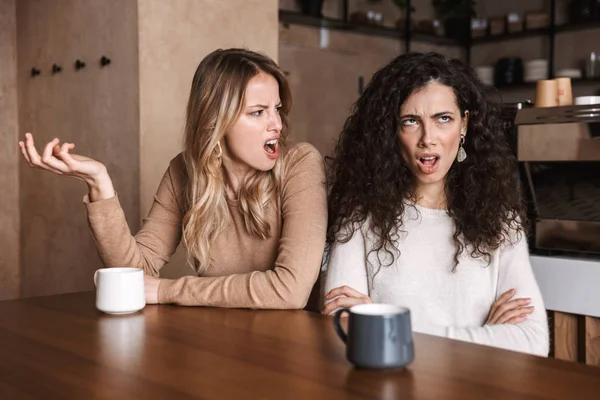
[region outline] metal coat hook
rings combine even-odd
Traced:
[[[82,60],[77,59],[75,63],[75,67],[78,71],[86,66],[85,62],[81,61]]]
[[[62,71],[62,67],[56,64],[53,64],[52,67],[52,74],[54,74],[58,73]]]
[[[41,74],[41,70],[37,69],[34,66],[32,69],[31,67],[31,71],[30,73],[31,77],[33,77],[37,76]]]
[[[109,65],[111,63],[111,59],[106,57],[107,56],[102,56],[100,60],[100,63],[102,67]]]

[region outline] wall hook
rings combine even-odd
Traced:
[[[106,57],[107,56],[102,56],[100,60],[100,63],[103,67],[110,64],[111,63],[111,59]]]
[[[34,66],[32,69],[31,67],[31,71],[30,73],[31,77],[33,77],[37,76],[41,74],[41,71],[40,70],[35,68]]]
[[[56,64],[53,64],[52,67],[52,74],[54,74],[58,73],[62,71],[62,67]]]
[[[75,67],[78,71],[86,66],[85,62],[81,61],[82,60],[77,59],[75,63]]]

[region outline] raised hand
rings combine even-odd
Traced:
[[[54,139],[46,144],[41,155],[37,151],[31,134],[27,133],[24,140],[18,143],[24,158],[32,168],[43,169],[61,175],[71,176],[77,178],[86,182],[90,189],[90,200],[95,201],[112,197],[114,196],[114,189],[106,168],[102,163],[87,157],[70,153],[76,146],[72,143],[60,143],[59,139]]]

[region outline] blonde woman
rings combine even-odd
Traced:
[[[188,105],[183,152],[171,161],[155,196],[155,200],[141,230],[132,237],[106,166],[97,161],[70,153],[76,145],[55,139],[46,145],[40,157],[30,133],[19,143],[22,153],[30,166],[81,179],[89,185],[89,199],[86,203],[89,223],[103,263],[110,267],[126,266],[143,268],[146,274],[146,303],[170,303],[178,305],[283,309],[297,309],[305,306],[318,275],[324,247],[327,219],[326,191],[322,158],[315,148],[305,142],[287,148],[289,130],[287,118],[291,105],[290,91],[284,74],[272,60],[258,53],[241,49],[216,50],[201,61],[194,76]],[[187,250],[190,264],[198,275],[172,280],[157,278],[160,270],[168,261],[182,239]]]

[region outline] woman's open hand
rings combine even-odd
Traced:
[[[61,175],[71,176],[82,180],[86,182],[90,189],[90,197],[92,201],[113,197],[114,195],[114,189],[106,168],[102,163],[87,157],[70,153],[76,146],[72,143],[60,143],[59,139],[54,139],[45,146],[41,155],[37,152],[32,134],[26,133],[24,141],[19,141],[19,146],[25,159],[31,167],[42,169]]]

